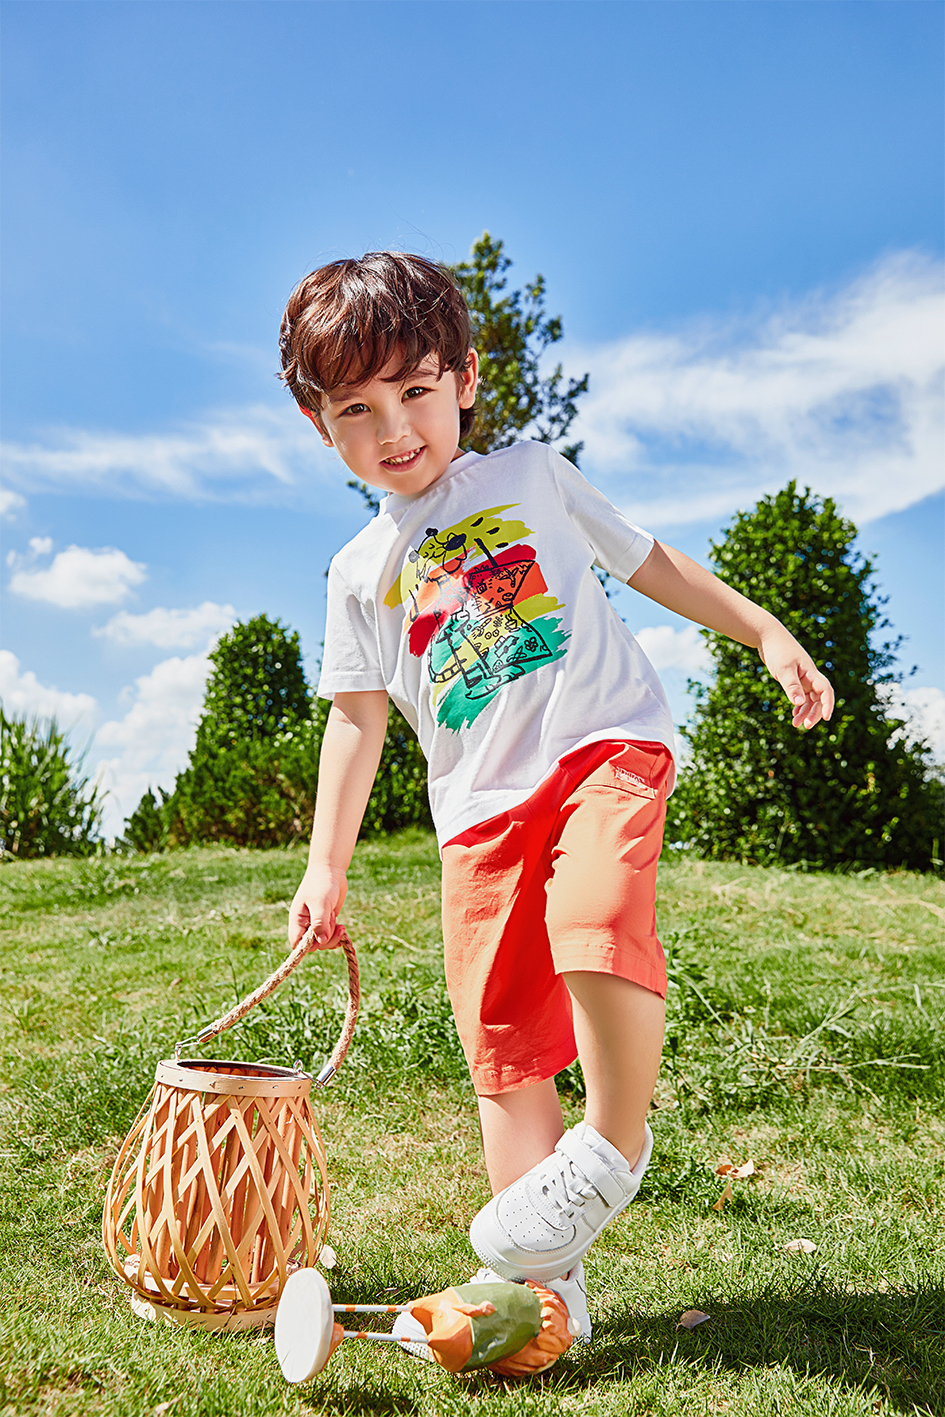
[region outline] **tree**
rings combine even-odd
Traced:
[[[7,716],[0,708],[0,859],[23,859],[56,855],[89,856],[101,845],[99,830],[103,807],[98,787],[81,775],[82,757],[74,761],[68,739],[53,719],[44,727],[39,721]]]
[[[160,790],[160,803],[149,788],[127,822],[122,845],[138,852],[209,842],[245,847],[264,848],[285,845],[310,835],[322,738],[328,713],[328,702],[312,697],[304,672],[297,634],[263,615],[236,624],[210,655],[212,665],[194,749],[171,794]],[[384,834],[408,825],[430,825],[425,766],[409,726],[392,706],[380,767],[364,819],[362,835]]]
[[[131,817],[126,819],[124,836],[117,843],[118,847],[143,853],[149,853],[162,850],[167,841],[168,825],[166,808],[171,794],[159,787],[160,804],[149,787],[140,800]]]
[[[211,667],[195,744],[187,768],[178,775],[173,792],[158,805],[149,789],[128,821],[125,842],[136,849],[152,850],[201,842],[219,842],[237,846],[268,847],[282,845],[304,834],[311,824],[322,722],[317,720],[302,663],[298,634],[263,614],[234,625],[209,654]]]
[[[562,319],[545,314],[545,280],[540,274],[522,288],[504,296],[511,259],[504,254],[503,243],[486,232],[473,246],[470,259],[451,268],[470,310],[474,346],[480,356],[480,377],[476,400],[477,418],[469,448],[483,454],[509,445],[526,429],[535,440],[555,444],[565,437],[577,415],[577,399],[588,390],[589,375],[565,381],[561,364],[543,378],[539,369],[546,349],[563,338]],[[561,447],[561,453],[576,464],[582,443]]]
[[[268,741],[298,725],[307,722],[311,715],[310,693],[302,665],[298,633],[288,631],[279,621],[260,615],[245,622],[237,622],[227,634],[223,635],[208,657],[212,666],[197,734],[197,749],[219,748],[249,741]]]
[[[899,643],[874,644],[873,633],[887,626],[875,589],[873,564],[855,550],[856,528],[839,515],[832,499],[821,500],[791,483],[775,496],[763,498],[752,511],[737,514],[721,542],[712,544],[712,562],[720,578],[777,616],[813,656],[833,683],[838,697],[833,719],[804,734],[792,728],[784,695],[755,652],[714,633],[705,632],[716,671],[713,684],[697,687],[697,707],[685,734],[693,756],[670,803],[669,831],[713,858],[808,864],[822,867],[893,866],[927,869],[939,854],[942,786],[933,779],[927,747],[908,741],[902,721],[888,715],[884,687],[896,681],[892,668]]]

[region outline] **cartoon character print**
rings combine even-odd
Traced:
[[[446,529],[428,528],[420,548],[409,551],[405,567],[384,598],[387,606],[407,605],[406,631],[410,654],[426,657],[437,721],[455,731],[473,720],[502,688],[565,653],[569,632],[560,630],[561,620],[549,612],[566,608],[549,594],[533,547],[523,541],[532,531],[521,521],[501,516],[518,503],[485,509]]]

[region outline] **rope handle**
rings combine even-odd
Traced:
[[[314,927],[310,927],[287,958],[259,987],[217,1020],[203,1028],[196,1036],[195,1042],[202,1043],[214,1037],[241,1020],[257,1004],[273,992],[294,970],[306,954],[310,953],[314,935]],[[345,927],[339,923],[337,930],[340,934],[339,944],[345,955],[348,975],[348,998],[342,1030],[330,1058],[314,1080],[317,1085],[325,1085],[340,1067],[349,1049],[356,1023],[360,999],[359,970],[356,952]],[[182,1044],[178,1043],[176,1052],[179,1059]]]

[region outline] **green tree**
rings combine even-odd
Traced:
[[[275,735],[272,739],[245,739],[217,749],[198,743],[185,770],[177,778],[173,792],[161,814],[166,825],[166,843],[172,847],[211,842],[243,847],[268,848],[289,844],[310,834],[323,723],[310,720]]]
[[[245,622],[237,622],[227,634],[223,635],[208,657],[212,666],[197,735],[197,749],[219,748],[249,741],[268,741],[311,719],[310,692],[302,665],[298,634],[262,614]]]
[[[55,855],[88,856],[99,848],[102,800],[98,787],[81,774],[82,758],[74,759],[68,740],[53,719],[45,727],[37,720],[8,716],[0,708],[0,859],[23,859]]]
[[[273,847],[300,837],[310,828],[323,717],[318,721],[302,664],[298,634],[263,614],[234,625],[209,654],[211,667],[195,744],[188,766],[177,778],[173,792],[159,807],[149,791],[128,822],[125,841],[139,849],[204,842],[220,842],[236,846]]]
[[[885,628],[872,563],[855,550],[856,527],[837,513],[834,501],[799,492],[793,482],[775,496],[763,498],[752,511],[737,515],[721,541],[712,545],[712,562],[721,579],[778,616],[833,681],[838,700],[832,720],[805,733],[792,729],[789,705],[754,651],[706,631],[715,670],[714,683],[697,687],[697,707],[685,734],[693,756],[670,803],[669,833],[691,843],[705,856],[770,863],[807,863],[818,867],[901,866],[926,870],[940,853],[941,785],[933,778],[927,747],[908,741],[902,722],[888,713],[884,687],[896,680],[892,669],[898,644],[875,644],[874,633]]]
[[[388,710],[388,725],[380,763],[361,828],[362,836],[379,836],[411,825],[432,827],[427,787],[427,765],[416,736],[398,709],[391,703]]]
[[[312,697],[302,665],[297,634],[262,615],[236,625],[216,646],[194,749],[171,794],[159,789],[160,802],[149,788],[127,822],[122,846],[139,852],[210,842],[253,848],[278,847],[310,835],[321,746],[329,703]],[[393,705],[378,775],[364,818],[362,835],[378,835],[409,825],[430,825],[425,766],[414,735]]]
[[[155,798],[150,786],[143,795],[130,818],[126,818],[124,835],[115,843],[119,848],[145,853],[161,851],[166,843],[168,828],[166,809],[170,796],[164,789],[159,788],[160,802]]]
[[[469,448],[483,454],[510,445],[525,430],[536,440],[555,445],[566,436],[576,416],[578,398],[588,390],[589,375],[565,381],[560,362],[549,375],[541,375],[541,361],[548,347],[562,340],[562,319],[545,314],[545,277],[538,275],[521,289],[505,294],[511,259],[505,254],[503,244],[486,233],[472,246],[470,259],[451,268],[470,310],[474,346],[480,356],[480,377],[476,401],[477,418]],[[564,456],[576,463],[583,444],[577,443],[560,448]]]

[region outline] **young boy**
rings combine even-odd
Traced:
[[[674,777],[672,721],[660,682],[630,632],[612,609],[592,568],[599,566],[665,607],[756,649],[792,705],[794,726],[805,729],[832,715],[833,690],[805,651],[775,618],[630,522],[549,446],[525,441],[481,457],[460,447],[472,429],[478,368],[466,307],[449,273],[421,257],[383,252],[326,266],[303,279],[289,300],[281,330],[282,376],[304,413],[357,479],[387,494],[376,517],[332,559],[320,696],[334,699],[323,742],[310,861],[290,910],[291,945],[312,925],[319,948],[333,947],[347,871],[382,750],[390,697],[414,728],[428,761],[430,802],[442,855],[445,968],[455,1019],[478,1097],[486,1166],[494,1195],[472,1222],[470,1242],[486,1265],[506,1278],[534,1278],[559,1289],[589,1339],[581,1260],[592,1240],[636,1195],[653,1146],[646,1118],[662,1049],[666,973],[655,927],[655,884],[666,801]],[[565,1132],[553,1077],[577,1055],[583,1063],[587,1100],[585,1121]]]

